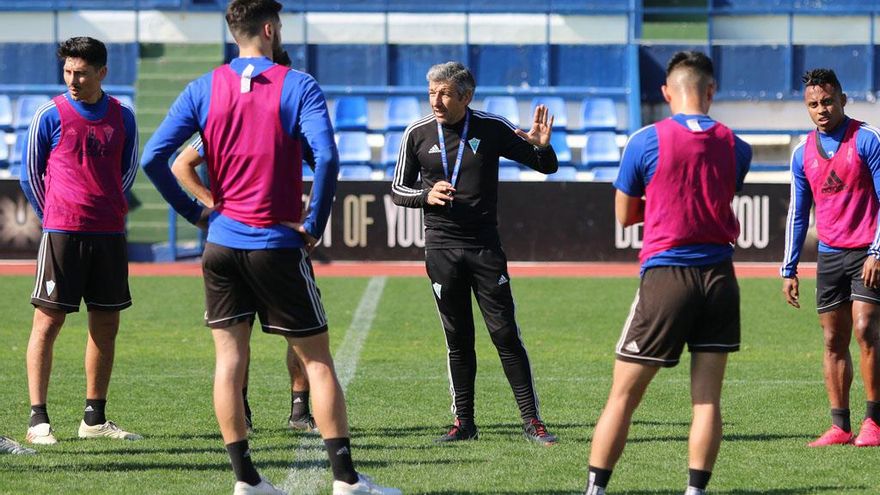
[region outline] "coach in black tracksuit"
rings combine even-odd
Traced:
[[[392,184],[392,198],[396,205],[413,208],[424,208],[426,232],[426,266],[446,336],[455,423],[438,441],[477,439],[477,428],[474,422],[474,388],[476,365],[471,297],[474,293],[520,409],[526,438],[543,444],[555,443],[556,437],[548,433],[540,417],[530,364],[516,322],[506,258],[500,244],[496,215],[499,157],[503,156],[548,174],[558,170],[557,158],[549,143],[553,119],[542,105],[536,109],[532,129],[526,134],[501,117],[467,108],[474,94],[475,82],[469,70],[457,61],[432,66],[427,75],[432,114],[411,124],[405,132]]]

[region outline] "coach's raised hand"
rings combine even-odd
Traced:
[[[446,205],[447,202],[451,202],[453,199],[452,195],[454,194],[455,190],[451,183],[442,180],[435,183],[431,190],[428,192],[427,199],[427,204],[437,206],[441,206]]]
[[[554,117],[550,114],[546,106],[542,105],[538,105],[535,109],[532,128],[527,133],[519,129],[514,130],[517,135],[531,144],[539,148],[544,148],[549,146]]]

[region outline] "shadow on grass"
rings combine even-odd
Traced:
[[[741,489],[727,490],[711,490],[712,494],[727,495],[800,495],[806,493],[838,493],[842,490],[864,490],[868,488],[863,486],[840,487],[820,486],[807,486],[781,489],[763,489],[745,490]],[[496,495],[521,495],[525,494],[536,495],[569,495],[574,494],[581,495],[583,490],[560,489],[531,490],[527,489],[519,491],[514,490],[500,491],[493,490],[481,491],[445,490],[417,492],[422,495],[485,495],[489,494]],[[615,494],[626,495],[681,495],[681,489],[658,489],[656,490],[624,490],[614,491]]]
[[[802,439],[806,441],[807,437],[803,435],[787,434],[788,435],[778,434],[731,434],[723,436],[723,442],[762,441],[760,442],[783,440],[791,440]],[[688,435],[676,435],[674,436],[668,435],[666,436],[650,436],[632,437],[627,440],[628,443],[642,443],[668,441],[680,441],[684,442],[688,441]]]

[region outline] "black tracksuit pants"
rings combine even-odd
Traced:
[[[493,343],[498,351],[504,371],[512,389],[524,422],[534,418],[540,419],[538,399],[535,391],[530,363],[515,320],[515,312],[505,254],[500,247],[492,248],[447,248],[426,250],[426,266],[445,333],[448,352],[448,362],[453,400],[452,413],[461,421],[474,422],[474,388],[477,365],[474,345],[475,331],[473,318],[471,292],[475,295]]]

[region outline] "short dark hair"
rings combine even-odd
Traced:
[[[679,51],[672,56],[667,65],[666,73],[667,77],[675,70],[681,68],[687,68],[707,77],[714,78],[714,67],[710,58],[704,53],[697,51]]]
[[[823,86],[827,84],[833,86],[838,93],[843,93],[842,87],[834,71],[830,69],[822,68],[817,68],[805,72],[802,77],[802,81],[805,87],[810,86]]]
[[[234,37],[243,36],[247,38],[253,37],[258,35],[261,28],[267,22],[276,21],[280,21],[279,13],[283,6],[278,2],[274,0],[231,0],[228,5],[225,16],[227,24]]]
[[[60,60],[64,61],[68,58],[80,58],[90,65],[98,69],[107,65],[107,49],[102,41],[89,37],[73,37],[60,43],[57,50],[57,55]]]

